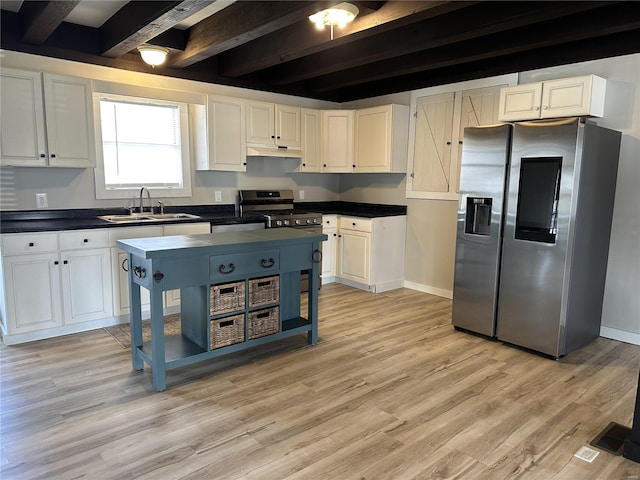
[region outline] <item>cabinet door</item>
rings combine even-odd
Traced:
[[[112,290],[110,256],[110,248],[88,250],[68,251],[61,253],[63,266],[62,273],[64,310],[66,324],[72,324],[104,318],[112,316]]]
[[[300,166],[298,171],[303,172],[320,172],[321,120],[321,115],[319,110],[309,109],[301,109],[301,126],[302,130],[301,135],[301,143],[302,157]]]
[[[434,192],[450,192],[450,183],[454,96],[454,92],[444,94],[418,98],[416,102],[415,141],[414,149],[413,170],[411,177],[411,190]]]
[[[490,125],[498,122],[498,117],[500,101],[500,87],[489,87],[484,88],[462,91],[461,103],[460,126],[458,145],[454,145],[456,152],[456,161],[452,168],[451,176],[452,178],[451,184],[455,186],[455,192],[459,194],[460,170],[464,129],[467,127],[473,127],[483,125]]]
[[[392,133],[392,105],[362,109],[355,111],[355,167],[357,173],[374,172],[387,172],[391,170]]]
[[[64,167],[95,167],[95,151],[96,145],[94,133],[93,103],[92,99],[91,80],[44,73],[43,78],[49,160],[49,165]]]
[[[352,230],[340,230],[339,239],[339,257],[338,276],[353,281],[368,285],[370,284],[370,262],[371,234]]]
[[[246,102],[246,140],[247,144],[265,145],[275,145],[275,105],[271,103],[261,102]]]
[[[336,228],[323,228],[323,233],[327,235],[328,239],[322,243],[322,272],[323,280],[325,280],[336,276],[336,254],[337,232]]]
[[[63,322],[62,317],[60,270],[61,267],[57,253],[27,255],[5,257],[3,264],[5,279],[5,292],[7,315],[7,326],[9,334],[23,333],[62,326]]]
[[[128,268],[127,261],[127,253],[117,248],[111,248],[111,268],[113,280],[113,316],[128,315],[130,310],[128,272],[124,268]],[[150,311],[150,298],[149,291],[145,288],[140,288],[141,298],[142,311]]]
[[[321,148],[322,168],[323,172],[336,173],[352,172],[354,161],[354,110],[324,110],[322,113],[322,143]]]
[[[550,118],[585,115],[603,116],[605,81],[599,77],[590,75],[584,76],[548,81],[543,82],[541,109],[541,118]],[[601,104],[602,107],[592,108],[592,100],[595,100],[594,104]],[[602,88],[596,88],[596,93],[594,96],[594,78],[596,86]]]
[[[542,82],[512,86],[502,88],[500,94],[499,121],[512,121],[534,119],[540,118],[540,108],[542,96]]]
[[[245,104],[243,100],[231,98],[210,96],[208,103],[208,120],[207,124],[208,132],[209,168],[213,170],[228,171],[246,171],[246,141],[245,118]]]
[[[40,73],[3,68],[0,77],[0,90],[2,101],[2,107],[0,111],[0,161],[0,165],[35,166],[43,166],[47,164],[42,82]]]
[[[280,146],[295,147],[300,148],[301,144],[301,120],[300,122],[301,109],[298,107],[283,105],[275,105],[276,144]]]

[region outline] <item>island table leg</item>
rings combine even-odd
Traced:
[[[151,300],[151,357],[152,379],[154,390],[158,391],[162,391],[166,389],[166,376],[165,353],[163,301],[162,289],[152,287],[150,292]]]

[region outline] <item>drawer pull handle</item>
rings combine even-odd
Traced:
[[[29,242],[28,246],[30,247],[34,247],[35,245],[35,243],[33,242]]]
[[[128,258],[126,258],[122,261],[121,268],[126,272],[128,272],[129,271],[128,266]]]
[[[133,272],[135,276],[139,278],[143,278],[146,277],[146,271],[143,267],[139,266],[134,266],[133,268]]]
[[[356,223],[354,222],[351,224],[354,226],[356,226]]]
[[[228,266],[221,264],[219,267],[219,272],[223,274],[227,274],[231,273],[235,270],[235,266],[233,263],[229,263]]]
[[[84,238],[83,241],[83,243],[87,243],[90,241],[86,238]]]
[[[261,266],[264,268],[269,268],[274,266],[275,262],[276,261],[272,258],[267,259],[269,260],[263,258],[262,260],[261,258]]]
[[[162,272],[158,271],[153,274],[153,278],[156,283],[160,283],[164,277],[164,275]]]
[[[265,313],[260,313],[256,315],[256,318],[268,318],[270,316],[270,312],[263,312]]]
[[[234,324],[234,320],[230,320],[226,321],[220,322],[219,326],[222,328],[227,327],[233,326]]]

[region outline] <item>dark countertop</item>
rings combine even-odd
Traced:
[[[0,211],[0,233],[13,233],[55,231],[102,228],[120,228],[125,227],[208,222],[214,225],[222,225],[256,223],[265,223],[261,214],[237,216],[235,205],[224,205],[176,206],[165,206],[165,213],[187,213],[197,215],[201,218],[154,222],[143,221],[137,222],[115,223],[98,218],[105,215],[128,214],[128,210],[124,208],[104,208],[82,209]],[[357,216],[368,218],[388,216],[406,215],[406,206],[398,205],[388,205],[335,201],[327,202],[302,202],[294,204],[294,209],[327,214],[335,214]]]
[[[369,218],[392,216],[406,215],[407,211],[406,205],[395,205],[377,204],[353,202],[335,201],[330,201],[326,202],[300,202],[294,204],[294,208],[300,210],[311,211],[324,214],[331,214],[355,216]]]

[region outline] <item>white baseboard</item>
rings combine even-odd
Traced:
[[[609,327],[601,326],[600,332],[600,336],[620,341],[631,344],[640,345],[640,333],[635,333],[617,329]]]
[[[452,290],[444,289],[439,288],[431,286],[408,281],[404,280],[404,287],[415,290],[434,295],[442,297],[452,300],[453,294]]]

